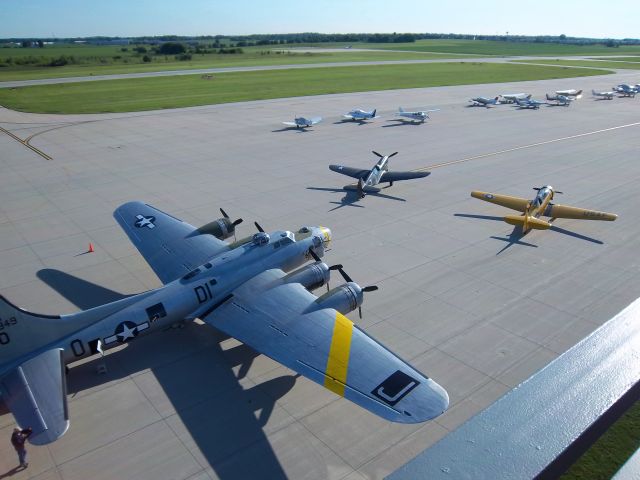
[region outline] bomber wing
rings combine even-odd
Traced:
[[[549,217],[556,218],[591,220],[596,220],[613,221],[617,218],[616,214],[609,213],[575,207],[556,204],[550,204],[545,210],[544,215]]]
[[[432,172],[409,171],[405,172],[397,171],[386,171],[382,177],[381,182],[392,182],[406,180],[421,178],[428,176]]]
[[[361,169],[339,165],[330,165],[329,169],[335,172],[354,178],[359,179],[364,177],[370,173],[370,170]]]
[[[332,308],[322,308],[315,296],[298,283],[283,283],[280,279],[285,275],[280,269],[266,271],[250,280],[235,290],[232,297],[203,318],[206,322],[337,394],[390,421],[405,423],[416,423],[426,421],[443,413],[448,408],[448,395],[442,387],[410,366],[354,325],[352,321]]]
[[[512,196],[495,194],[486,192],[476,191],[472,191],[471,194],[472,197],[503,206],[517,211],[524,212],[530,200],[525,198]]]
[[[0,390],[3,400],[14,416],[18,425],[22,428],[32,427],[33,432],[29,439],[32,444],[41,445],[50,443],[61,437],[68,430],[69,425],[63,355],[63,349],[53,349],[41,353],[37,356],[26,361],[12,370],[0,380]]]
[[[164,284],[168,283],[187,273],[219,253],[229,249],[228,244],[211,235],[199,234],[195,227],[155,208],[142,202],[134,201],[122,205],[115,210],[114,217],[128,236],[132,242]]]

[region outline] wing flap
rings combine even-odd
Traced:
[[[519,197],[495,194],[487,192],[477,191],[472,191],[471,196],[478,199],[519,211],[524,212],[529,200]]]
[[[23,428],[31,427],[34,433],[28,438],[32,444],[41,445],[50,443],[61,437],[69,427],[69,422],[66,391],[66,380],[64,370],[63,349],[53,349],[44,352],[22,364],[13,370],[0,381],[0,388],[4,402],[13,414],[18,425]]]
[[[403,423],[423,422],[441,414],[448,407],[448,396],[442,387],[416,370],[363,332],[346,317],[333,309],[317,308],[316,297],[299,284],[280,284],[258,294],[246,295],[242,288],[236,291],[232,299],[204,318],[206,322],[339,395],[388,420]]]
[[[617,218],[616,214],[591,210],[568,206],[555,204],[551,204],[546,210],[544,214],[549,217],[556,218],[591,220],[613,221]]]
[[[370,173],[370,170],[361,169],[339,165],[330,165],[329,169],[335,172],[354,178],[359,179],[364,177]]]
[[[381,182],[392,182],[412,179],[423,178],[431,174],[425,170],[424,172],[418,171],[409,171],[405,172],[397,171],[389,171],[383,174]]]
[[[210,235],[197,233],[197,229],[193,226],[142,202],[134,201],[122,205],[115,210],[114,217],[123,229],[129,238],[164,284],[168,283],[187,273],[219,253],[226,251],[229,247],[226,243]]]

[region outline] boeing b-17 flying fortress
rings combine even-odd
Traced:
[[[315,96],[130,114],[40,115],[0,109],[2,178],[0,184],[0,393],[17,426],[32,428],[31,445],[48,445],[42,472],[60,470],[59,478],[88,478],[100,458],[109,478],[133,478],[137,466],[158,463],[157,478],[295,478],[345,478],[355,471],[367,478],[382,478],[530,376],[603,323],[636,292],[640,275],[629,259],[638,246],[640,226],[629,219],[635,212],[638,137],[634,96],[640,89],[625,74],[615,73],[613,90],[602,90],[603,79],[595,77]],[[491,234],[511,229],[512,247],[503,254]],[[557,203],[559,193],[547,181],[569,192],[581,208]],[[131,459],[120,470],[109,463],[130,451]],[[534,184],[532,199],[493,192],[524,192]],[[358,165],[370,149],[375,156],[367,168]],[[210,214],[222,204],[221,219]],[[563,230],[565,236],[536,230]]]

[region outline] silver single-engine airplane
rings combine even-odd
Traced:
[[[533,201],[525,198],[472,190],[471,196],[481,200],[523,212],[521,215],[508,215],[503,218],[506,223],[516,226],[521,226],[524,234],[532,229],[543,230],[551,228],[551,222],[558,218],[586,220],[598,220],[613,221],[617,218],[616,214],[608,213],[552,203],[555,194],[562,194],[562,192],[556,191],[551,186],[547,185],[542,187],[534,187],[537,193]],[[541,216],[551,217],[550,221],[541,220]]]
[[[430,172],[410,171],[401,172],[397,171],[393,172],[389,171],[389,159],[399,152],[395,152],[390,155],[382,155],[377,152],[373,151],[373,153],[381,159],[369,170],[350,167],[339,165],[330,165],[329,169],[335,172],[354,178],[358,180],[357,188],[360,198],[364,198],[366,192],[365,188],[374,187],[379,183],[388,182],[391,187],[393,182],[412,179],[423,178],[431,174]]]
[[[27,312],[0,296],[0,394],[20,426],[34,429],[28,441],[38,445],[50,443],[62,436],[69,427],[65,373],[65,364],[94,355],[181,320],[198,318],[341,396],[390,421],[405,423],[423,422],[442,414],[448,408],[448,395],[442,387],[416,370],[358,328],[344,315],[362,306],[363,294],[378,287],[361,287],[350,279],[340,265],[329,267],[320,259],[331,240],[331,231],[323,227],[304,227],[295,232],[281,230],[267,235],[256,223],[259,233],[230,244],[222,241],[231,235],[239,221],[231,222],[227,216],[198,229],[149,205],[137,201],[126,203],[115,210],[114,217],[163,283],[162,287],[77,313],[65,315],[44,315]],[[317,297],[310,291],[328,283],[331,270],[338,270],[346,282]]]
[[[304,117],[296,117],[293,122],[282,122],[282,124],[290,127],[294,127],[298,129],[302,128],[306,128],[310,127],[319,123],[323,120],[322,117],[315,117],[308,119]]]
[[[555,93],[554,95],[546,94],[546,100],[549,102],[556,102],[554,103],[548,103],[549,105],[562,106],[569,106],[576,97],[569,96]]]
[[[434,109],[422,111],[406,111],[401,107],[399,107],[399,111],[396,114],[396,116],[409,119],[413,122],[417,121],[423,123],[430,118],[428,113],[439,111],[439,109]]]
[[[516,99],[515,102],[519,108],[524,109],[539,109],[540,105],[543,105],[547,102],[544,102],[529,98],[525,99]]]
[[[376,119],[381,117],[376,115],[376,109],[369,112],[365,111],[361,109],[356,109],[342,115],[344,119],[356,121],[362,121]]]
[[[494,98],[493,99],[485,97],[476,97],[469,100],[470,103],[471,101],[471,106],[483,106],[489,109],[491,105],[497,105],[499,101],[500,96],[498,96]]]
[[[612,100],[616,92],[612,91],[596,91],[592,89],[592,95],[598,99]]]

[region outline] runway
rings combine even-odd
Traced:
[[[46,447],[29,447],[30,467],[11,479],[154,479],[319,478],[355,480],[383,478],[538,370],[640,296],[638,161],[640,122],[637,99],[592,100],[588,94],[567,108],[545,106],[533,111],[504,106],[489,109],[467,107],[470,97],[529,91],[536,99],[561,88],[606,89],[617,83],[639,83],[634,72],[599,77],[317,96],[126,114],[90,115],[26,114],[0,109],[0,126],[18,138],[0,132],[0,293],[20,306],[39,313],[67,313],[159,286],[159,281],[112,218],[113,209],[126,201],[140,199],[199,227],[217,217],[221,206],[234,218],[243,217],[239,236],[251,234],[253,220],[268,230],[323,224],[333,230],[333,245],[325,260],[330,264],[341,263],[357,283],[381,287],[365,297],[363,321],[350,314],[355,323],[449,391],[451,408],[435,421],[417,425],[392,424],[377,418],[198,321],[141,338],[106,355],[107,375],[96,374],[97,359],[73,365],[68,380],[71,427],[62,439]],[[511,227],[500,220],[508,210],[470,198],[471,189],[534,197],[533,187],[549,184],[564,192],[555,202],[619,214],[616,222],[557,220],[551,231],[533,231],[516,244],[510,240]],[[381,190],[391,198],[371,196],[359,201],[341,188],[351,180],[328,170],[330,162],[369,169],[377,159],[370,151],[399,154],[390,160],[390,169],[432,169],[431,176]],[[0,416],[0,475],[13,470],[17,460],[8,438],[14,425],[10,412]],[[425,125],[413,125],[393,120],[397,108],[440,108]],[[354,108],[377,108],[382,118],[367,124],[340,120],[340,115]],[[281,128],[296,115],[324,117],[324,122],[305,132]],[[29,137],[29,144],[48,156],[49,161],[23,143]],[[82,255],[91,241],[96,252]]]

